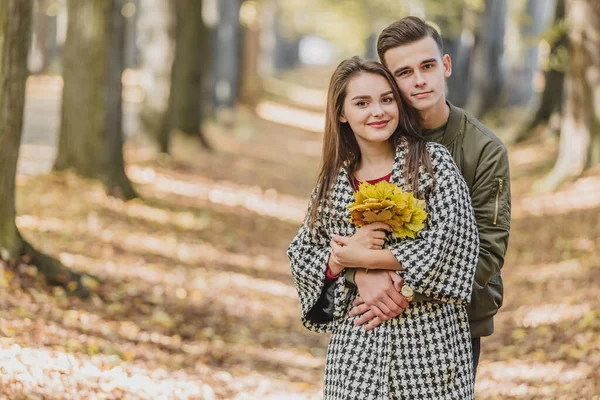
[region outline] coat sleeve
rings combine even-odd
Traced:
[[[349,309],[351,293],[355,290],[345,287],[345,271],[341,272],[337,280],[330,284],[334,287],[325,287],[326,268],[331,252],[330,237],[319,221],[315,223],[314,229],[309,229],[306,217],[304,222],[287,250],[287,254],[290,261],[291,274],[300,300],[302,322],[307,329],[317,332],[330,332],[333,328],[333,324],[336,319],[343,318]],[[333,317],[319,318],[314,318],[315,312],[314,307],[321,307],[319,300],[323,295],[333,293]]]
[[[479,238],[476,223],[468,189],[449,152],[441,145],[430,143],[428,147],[430,151],[435,182],[426,193],[426,205],[428,216],[424,228],[417,239],[396,240],[389,248],[402,266],[404,271],[399,272],[407,283],[417,292],[434,299],[454,303],[466,303],[470,301],[479,248]]]

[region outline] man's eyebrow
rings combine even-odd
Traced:
[[[394,70],[393,75],[395,75],[406,70],[411,68],[408,66],[403,66]],[[437,63],[437,59],[435,58],[432,58],[424,60],[420,63],[420,65],[432,63]]]
[[[437,59],[435,58],[432,58],[425,60],[421,62],[421,65],[426,64],[432,63],[436,63],[437,61]]]

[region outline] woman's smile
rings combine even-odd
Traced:
[[[382,121],[377,121],[367,124],[370,126],[377,129],[385,128],[388,125],[389,121],[390,120],[384,120]]]

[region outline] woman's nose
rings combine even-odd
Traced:
[[[378,102],[374,102],[376,103],[373,103],[372,111],[371,111],[373,116],[380,116],[384,114],[384,111],[380,104]]]

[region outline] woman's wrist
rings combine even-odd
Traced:
[[[331,275],[336,276],[340,274],[344,268],[343,266],[334,261],[332,257],[330,255],[330,257],[327,264]]]

